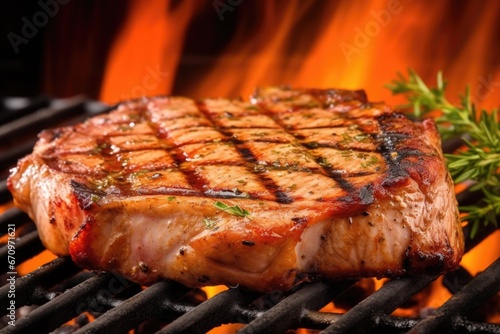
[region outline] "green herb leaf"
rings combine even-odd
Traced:
[[[205,226],[205,228],[211,230],[215,228],[217,223],[217,220],[213,218],[207,217],[202,219]]]
[[[218,201],[217,200],[214,204],[215,207],[229,214],[241,217],[246,217],[250,219],[249,216],[250,216],[250,212],[244,209],[237,205],[232,206],[228,206],[228,205],[222,202]]]

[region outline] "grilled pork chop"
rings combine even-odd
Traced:
[[[395,277],[408,274],[445,272],[457,268],[463,253],[463,237],[451,180],[443,162],[440,141],[433,121],[413,122],[384,104],[368,102],[363,91],[272,88],[259,89],[249,102],[224,99],[207,99],[200,102],[182,97],[157,97],[125,102],[108,114],[94,117],[81,124],[42,132],[32,154],[22,159],[11,173],[8,184],[17,204],[35,220],[42,240],[46,247],[57,255],[70,255],[75,262],[85,268],[117,272],[138,283],[148,285],[161,278],[171,279],[192,287],[218,284],[239,285],[258,291],[285,290],[302,281],[317,279],[332,280],[372,276]]]

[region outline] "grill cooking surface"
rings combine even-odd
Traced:
[[[201,290],[187,288],[177,283],[161,281],[145,289],[118,276],[106,273],[98,274],[82,271],[67,258],[59,258],[16,280],[16,327],[6,326],[1,333],[49,332],[78,316],[74,326],[58,329],[59,333],[72,331],[78,328],[77,333],[122,333],[134,328],[145,331],[154,327],[161,333],[203,333],[224,323],[236,323],[249,324],[242,329],[241,333],[277,333],[296,328],[324,329],[325,333],[341,333],[365,331],[432,333],[447,329],[454,332],[475,333],[500,333],[500,325],[473,322],[466,318],[500,290],[500,260],[496,261],[472,280],[463,269],[446,275],[443,282],[452,282],[447,286],[454,295],[432,316],[422,320],[389,316],[392,311],[408,302],[416,293],[438,278],[424,275],[390,281],[342,315],[317,311],[343,293],[350,294],[355,288],[356,281],[345,281],[334,284],[321,283],[303,284],[287,292],[276,292],[265,294],[250,293],[241,288],[231,288],[208,300]],[[250,129],[207,106],[197,106],[192,113],[201,113],[200,117],[186,117],[186,122],[195,122],[197,131],[203,131],[203,137],[214,144],[207,146],[191,141],[189,132],[170,128],[169,143],[178,153],[170,156],[162,155],[158,159],[171,162],[173,169],[184,163],[189,168],[211,167],[210,156],[226,159],[241,174],[240,168],[254,162],[256,152],[278,171],[288,162],[275,152],[282,149],[286,150],[292,136],[302,141],[302,146],[292,153],[305,157],[297,167],[297,174],[303,168],[324,173],[323,159],[311,158],[304,150],[319,150],[313,135],[305,129],[288,129],[284,118],[280,129],[265,116],[253,118],[251,109],[241,108]],[[13,165],[18,158],[30,152],[37,132],[50,125],[80,122],[84,118],[109,110],[105,106],[78,97],[65,100],[53,100],[42,98],[35,100],[5,99],[0,138],[9,145],[1,150],[0,162],[4,170],[2,176],[6,177],[8,167]],[[5,236],[9,224],[14,224],[18,235],[15,255],[17,265],[44,250],[33,224],[25,214],[9,205],[10,195],[3,180],[0,184],[0,198],[6,209],[0,216],[1,233]],[[214,191],[213,196],[224,198],[244,195],[268,197],[275,201],[293,201],[297,196],[276,192],[276,180],[264,180],[258,184],[259,189],[244,188],[240,182],[232,188],[230,176],[221,189],[237,188],[238,192]],[[204,181],[187,172],[187,180],[167,189],[173,194],[182,194],[186,191],[200,192],[204,187],[192,187]],[[158,137],[152,137],[149,128],[138,126],[128,130],[129,119],[117,131],[136,131],[137,140],[147,146],[151,139],[157,145]],[[277,146],[268,152],[239,144],[252,136],[263,142],[271,142]],[[220,157],[217,152],[220,145],[227,144],[228,137],[237,139],[231,148],[243,154],[244,159],[227,153]],[[127,145],[117,132],[96,149],[112,150],[114,146]],[[10,301],[8,294],[10,286],[6,284],[0,289],[0,303],[3,315],[7,314]],[[9,277],[7,265],[8,248],[5,244],[1,249],[3,282]],[[360,142],[361,146],[354,149],[363,154],[372,154],[369,141]],[[336,150],[344,137],[340,134],[327,149]],[[220,126],[221,131],[214,131],[204,123],[208,119]],[[83,311],[88,311],[97,319],[89,323]],[[467,243],[469,249],[488,234]],[[465,194],[460,199],[463,204],[471,199]],[[169,322],[168,326],[160,330],[159,322]],[[343,182],[333,178],[339,188],[343,187]],[[260,177],[247,171],[247,178]],[[349,131],[344,125],[338,124],[339,129]],[[211,172],[210,168],[206,168],[200,175]],[[360,176],[357,171],[350,171],[352,175]],[[21,310],[22,305],[39,305],[25,307]],[[168,122],[168,118],[157,121]],[[21,318],[21,311],[27,315]]]

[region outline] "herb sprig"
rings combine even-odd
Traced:
[[[250,212],[245,209],[243,209],[238,205],[230,206],[222,202],[218,201],[217,200],[214,204],[215,207],[229,214],[241,217],[245,217],[249,219],[250,219]]]
[[[478,113],[471,100],[470,91],[467,86],[464,95],[460,97],[460,104],[456,106],[448,101],[445,96],[446,83],[443,79],[442,72],[438,73],[436,87],[429,88],[419,76],[414,71],[410,70],[407,79],[400,73],[397,80],[386,86],[395,94],[404,94],[409,103],[401,107],[408,109],[412,109],[413,115],[419,118],[426,117],[431,111],[440,111],[441,115],[434,118],[443,139],[461,137],[467,149],[458,151],[453,154],[446,154],[447,166],[456,184],[469,180],[473,182],[470,191],[481,191],[483,195],[482,199],[474,205],[463,206],[459,209],[466,214],[462,219],[472,224],[470,235],[471,239],[476,235],[480,227],[491,224],[498,228],[497,217],[500,213],[500,179],[500,133],[499,110],[495,109],[490,111],[482,110]]]

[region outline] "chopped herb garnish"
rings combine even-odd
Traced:
[[[340,152],[341,156],[345,158],[351,157],[353,153],[353,150],[351,149],[347,150],[344,150]]]
[[[212,230],[210,229],[214,229],[217,223],[217,220],[213,218],[205,217],[207,218],[203,218],[203,222],[206,228],[207,229]]]
[[[362,142],[366,142],[369,138],[369,136],[365,134],[357,134],[359,135],[355,135],[354,138],[357,141]]]
[[[110,148],[110,145],[108,143],[104,142],[105,143],[101,143],[97,145],[96,146],[95,151],[96,149],[97,153],[101,153],[104,150],[106,150]]]
[[[375,165],[378,161],[378,160],[375,156],[371,156],[368,160],[367,162],[361,163],[361,167],[364,168],[370,167]]]
[[[95,203],[96,203],[100,200],[100,196],[96,194],[91,194],[91,198],[90,196],[92,202]]]
[[[174,196],[170,196],[166,199],[170,202],[176,200],[176,197]]]
[[[352,142],[352,137],[347,133],[342,133],[342,139],[343,139],[341,143],[343,144],[347,144]]]
[[[258,173],[264,172],[266,171],[266,167],[263,165],[259,164],[254,166],[254,171]]]
[[[232,206],[228,206],[228,205],[217,200],[214,204],[215,207],[229,214],[241,217],[245,217],[249,218],[250,212],[245,209],[242,209],[240,206],[236,205]]]
[[[321,166],[326,167],[331,167],[331,166],[330,162],[329,164],[326,158],[324,157],[319,157],[317,160],[317,161]]]

